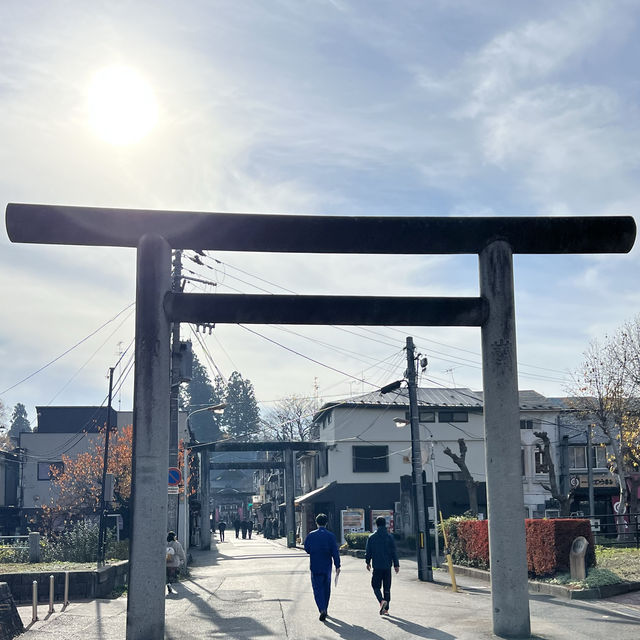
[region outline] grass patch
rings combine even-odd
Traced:
[[[96,562],[92,562],[80,563],[68,561],[58,561],[54,562],[28,563],[4,563],[0,564],[0,574],[41,572],[40,573],[52,571],[90,571],[96,569]],[[107,562],[107,564],[111,564],[115,562],[119,562],[117,559],[112,562]]]
[[[554,577],[541,580],[546,583],[563,585],[573,589],[582,589],[595,588],[618,583],[640,581],[640,550],[636,549],[596,546],[596,560],[597,566],[589,569],[586,579],[581,581],[572,580],[569,572],[558,573]]]

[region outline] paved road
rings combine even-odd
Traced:
[[[490,593],[487,584],[467,577],[459,577],[462,593],[452,593],[445,572],[436,571],[437,583],[419,583],[415,561],[402,560],[400,574],[393,578],[391,616],[380,618],[363,560],[345,557],[339,583],[333,592],[327,621],[320,623],[311,591],[306,553],[288,549],[280,541],[268,541],[259,536],[250,541],[228,537],[227,541],[213,546],[211,553],[195,553],[191,579],[177,585],[177,594],[166,598],[166,638],[171,640],[223,638],[233,640],[289,638],[295,640],[403,640],[409,638],[427,638],[433,640],[482,640],[492,638]],[[640,601],[616,600],[592,602],[570,602],[546,596],[532,596],[531,603],[533,637],[546,640],[601,640],[610,636],[618,640],[638,640],[640,636]],[[53,614],[49,619],[37,622],[21,639],[124,640],[126,624],[126,600],[121,600],[71,604],[66,612]],[[25,622],[30,621],[30,608],[20,608]]]

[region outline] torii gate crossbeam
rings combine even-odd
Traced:
[[[213,250],[359,254],[475,254],[479,255],[480,299],[426,299],[407,304],[421,308],[410,323],[426,326],[444,316],[454,326],[481,326],[487,485],[489,503],[493,630],[497,635],[520,638],[530,636],[526,553],[521,475],[512,254],[517,253],[624,253],[632,249],[637,229],[631,216],[595,217],[344,217],[176,212],[21,204],[8,204],[6,216],[8,235],[13,242],[137,247],[136,370],[134,401],[133,521],[127,625],[127,640],[161,640],[164,636],[164,534],[167,506],[166,482],[169,412],[169,321],[201,316],[211,322],[274,322],[273,302],[252,301],[251,305],[228,298],[216,308],[216,300],[181,299],[170,293],[170,248]],[[304,309],[304,302],[289,301],[290,321],[322,325],[330,317],[333,324],[364,324],[362,308],[375,315],[373,322],[391,325],[385,307],[401,303],[398,298],[362,298],[355,302],[337,302],[341,311],[325,309],[333,301],[316,298]]]

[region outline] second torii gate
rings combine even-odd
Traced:
[[[127,630],[127,640],[162,640],[164,636],[164,556],[167,509],[166,477],[168,460],[170,364],[169,332],[171,322],[431,326],[477,326],[481,328],[487,487],[489,507],[493,629],[497,635],[526,639],[530,633],[523,497],[521,479],[513,268],[513,253],[628,253],[635,242],[636,226],[632,217],[344,217],[176,212],[17,204],[8,204],[6,219],[9,238],[15,242],[137,247],[137,271],[132,502],[133,533],[131,538]],[[170,249],[361,254],[475,254],[479,255],[480,297],[406,297],[215,295],[172,293],[170,277]]]

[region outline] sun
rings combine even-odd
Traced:
[[[143,77],[132,68],[125,66],[112,66],[101,69],[93,77],[89,87],[88,104],[90,125],[103,140],[115,145],[126,145],[139,141],[154,128],[158,117],[158,107],[152,88]]]

